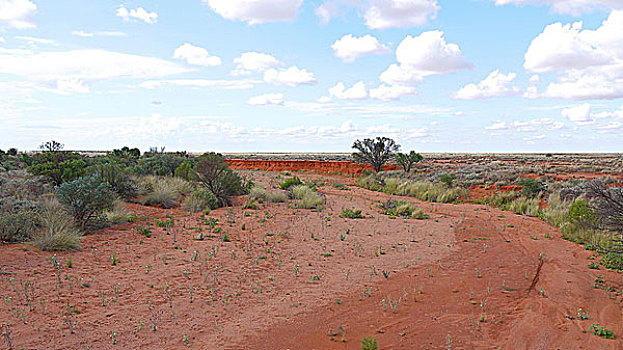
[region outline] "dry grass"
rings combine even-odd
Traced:
[[[79,229],[74,226],[72,218],[66,211],[64,207],[55,199],[47,199],[44,203],[44,207],[39,215],[42,228],[33,235],[31,243],[40,249],[46,251],[75,251],[81,249],[80,242],[82,234]]]

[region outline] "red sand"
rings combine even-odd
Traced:
[[[152,225],[153,238],[139,235],[134,229],[136,224],[110,228],[84,238],[82,252],[56,254],[62,263],[60,293],[50,258],[55,255],[24,245],[0,246],[0,298],[0,323],[9,323],[14,349],[183,349],[289,349],[359,349],[363,335],[378,337],[379,349],[623,349],[622,295],[604,290],[606,285],[617,291],[623,290],[623,274],[605,270],[589,270],[589,253],[580,246],[560,239],[560,231],[537,219],[520,216],[481,205],[430,204],[407,198],[432,216],[426,220],[390,218],[379,213],[378,202],[397,197],[356,188],[341,190],[326,185],[319,190],[327,199],[326,210],[318,212],[288,208],[288,204],[269,204],[261,210],[243,210],[240,206],[215,210],[207,217],[218,218],[222,233],[212,233],[200,215],[128,204],[128,208],[140,216],[142,226],[171,214],[176,218],[177,238]],[[614,331],[617,340],[606,340],[587,332],[594,322]],[[256,181],[274,188],[277,175],[250,171]],[[355,220],[338,217],[344,208],[360,208],[367,217]],[[591,315],[589,320],[578,320],[578,307]],[[34,296],[23,291],[29,280],[34,284]],[[232,239],[229,243],[220,239],[224,232]],[[4,335],[0,340],[0,347],[8,348]],[[119,260],[115,266],[110,262],[113,256]],[[70,256],[74,267],[66,267]],[[203,232],[204,240],[196,240]]]

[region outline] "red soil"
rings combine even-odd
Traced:
[[[325,161],[303,160],[251,160],[231,159],[226,161],[232,169],[247,170],[280,171],[301,171],[321,173],[339,173],[345,175],[359,175],[365,170],[373,170],[373,166],[344,161]],[[395,165],[384,165],[382,170],[395,170],[399,167]]]
[[[141,225],[163,219],[167,213],[175,217],[176,237],[153,225],[151,239],[136,233],[135,224],[107,229],[84,238],[82,252],[56,254],[61,262],[61,285],[57,292],[57,275],[49,259],[54,255],[26,245],[0,246],[0,323],[9,323],[14,349],[183,349],[225,349],[359,349],[362,336],[377,336],[380,349],[623,349],[622,295],[604,290],[606,285],[620,292],[623,288],[623,274],[611,271],[587,269],[589,253],[580,246],[560,239],[560,232],[544,222],[481,205],[428,204],[406,197],[431,216],[425,220],[391,218],[380,213],[378,202],[397,197],[356,188],[341,190],[325,185],[319,189],[326,199],[325,211],[293,210],[287,203],[269,204],[261,210],[244,210],[239,206],[215,210],[207,217],[218,218],[221,233],[212,233],[201,215],[128,204],[140,218]],[[607,340],[586,332],[594,322],[613,330],[618,339]],[[276,174],[251,172],[256,181],[276,190]],[[362,208],[365,219],[346,219],[338,217],[344,208]],[[25,297],[24,288],[30,280],[34,285],[34,296]],[[578,320],[578,307],[590,314],[590,320]],[[232,239],[227,243],[220,238],[225,232]],[[0,340],[0,347],[8,348],[4,335]],[[120,261],[115,265],[110,262],[113,256]],[[74,267],[66,267],[70,257]],[[69,324],[75,325],[71,335]]]
[[[522,186],[513,185],[499,186],[499,188],[495,185],[474,185],[469,187],[469,198],[473,200],[481,200],[500,192],[519,191],[521,190]]]

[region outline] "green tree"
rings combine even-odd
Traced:
[[[221,154],[210,152],[200,156],[195,167],[195,176],[206,188],[217,197],[219,206],[231,205],[231,196],[246,194],[252,186],[252,182],[244,183],[242,178],[231,169],[224,160]]]
[[[359,151],[352,154],[353,158],[360,163],[366,163],[371,165],[377,173],[381,171],[382,166],[395,156],[393,155],[400,150],[400,146],[393,139],[385,137],[376,137],[376,139],[372,139],[356,140],[351,147]]]
[[[395,157],[396,161],[403,169],[405,173],[409,173],[411,171],[413,164],[420,162],[424,159],[422,155],[412,150],[408,153],[397,153]]]

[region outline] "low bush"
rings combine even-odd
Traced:
[[[196,190],[189,195],[185,200],[183,204],[183,208],[188,211],[193,212],[203,212],[207,209],[215,209],[217,206],[217,198],[210,192],[206,190]]]
[[[164,177],[162,178],[158,178],[155,182],[149,183],[146,189],[146,193],[142,202],[147,205],[160,205],[164,208],[172,208],[177,206],[179,201],[182,197],[179,187],[171,180],[174,178],[168,178]]]
[[[108,185],[99,176],[92,176],[88,177],[84,177],[68,182],[64,183],[56,188],[59,202],[67,207],[76,224],[82,229],[92,226],[101,216],[104,211],[112,208],[115,198]]]
[[[295,186],[302,185],[302,181],[296,176],[284,180],[280,185],[281,189],[285,189],[287,190]]]
[[[123,207],[123,202],[118,200],[114,202],[112,209],[106,210],[104,214],[107,220],[108,224],[113,225],[120,225],[136,221],[136,214],[126,210]]]
[[[124,199],[131,199],[137,196],[138,189],[138,185],[128,170],[124,169],[121,165],[112,163],[107,163],[105,164],[97,164],[89,167],[88,170],[89,174],[97,176],[109,185],[110,189]]]
[[[502,206],[501,209],[515,212],[517,214],[532,216],[536,217],[540,215],[541,211],[539,205],[541,200],[534,198],[518,197],[511,202]]]
[[[377,350],[378,348],[378,343],[376,338],[372,336],[368,337],[364,336],[361,341],[361,350]]]
[[[62,205],[56,200],[51,199],[46,201],[43,209],[39,215],[39,220],[41,224],[41,228],[34,233],[32,237],[31,243],[38,248],[45,251],[75,251],[81,249],[80,243],[81,237],[81,232],[73,223],[70,216]]]
[[[364,214],[363,216],[362,214],[362,210],[360,209],[353,209],[345,208],[340,215],[340,217],[344,218],[355,219],[365,218]]]
[[[303,185],[299,185],[291,188],[292,197],[296,200],[296,204],[297,208],[306,209],[321,209],[324,202],[323,198],[319,194],[308,187]]]
[[[195,169],[195,174],[198,180],[217,197],[219,206],[231,205],[231,196],[247,194],[253,186],[253,181],[247,181],[231,170],[220,154],[214,153],[206,153],[199,157]]]
[[[6,243],[19,243],[29,240],[38,227],[38,213],[34,210],[19,210],[12,212],[0,212],[0,241]]]

